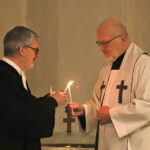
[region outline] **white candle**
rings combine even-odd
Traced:
[[[65,89],[65,93],[67,89],[68,89],[70,100],[72,106],[72,99],[70,86],[72,85],[74,81],[70,81],[67,85]],[[71,106],[72,110],[72,114],[74,115],[73,108]]]
[[[52,85],[50,88],[50,95],[52,92]]]
[[[70,85],[68,88],[69,94],[71,105],[72,105],[72,99]],[[73,116],[74,114],[74,112],[72,107],[71,106],[72,110],[71,108],[72,112]]]
[[[69,94],[69,95],[71,103],[72,105],[72,100],[71,91],[70,87],[68,88]]]

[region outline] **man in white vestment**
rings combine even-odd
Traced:
[[[96,140],[95,149],[100,150],[150,150],[150,57],[139,47],[135,43],[130,42],[126,29],[122,23],[117,20],[113,19],[108,19],[99,25],[97,32],[97,37],[98,41],[96,42],[99,47],[105,58],[109,62],[101,71],[98,80],[93,91],[93,97],[84,104],[82,105],[76,103],[68,104],[66,108],[66,112],[73,116],[77,116],[79,120],[82,129],[87,133],[97,128],[97,133]],[[74,113],[70,110],[73,109]]]

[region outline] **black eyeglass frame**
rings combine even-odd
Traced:
[[[23,47],[32,48],[30,49],[34,50],[35,54],[37,55],[39,52],[39,48],[34,48],[30,46],[25,46]]]
[[[121,34],[118,35],[109,40],[105,42],[102,42],[96,41],[96,44],[100,47],[101,46],[105,46],[112,41],[117,38],[121,36]]]

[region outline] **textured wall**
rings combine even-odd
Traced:
[[[35,64],[35,66],[32,70],[28,72],[28,76],[30,80],[31,86],[33,90],[33,93],[39,96],[44,93],[49,92],[50,85],[52,85],[55,87],[57,86],[58,80],[59,77],[57,68],[58,60],[58,54],[59,52],[57,46],[58,25],[57,4],[57,0],[43,0],[45,1],[39,0],[28,0],[27,3],[27,18],[26,23],[27,21],[27,26],[31,28],[37,32],[39,34],[40,38],[40,44],[39,49],[40,47],[40,54],[39,52],[40,57]]]
[[[11,29],[15,26],[20,25],[25,25],[26,21],[26,0],[0,0],[0,59],[3,55],[3,38],[7,31]]]

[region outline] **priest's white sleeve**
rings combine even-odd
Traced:
[[[100,99],[99,101],[100,97],[100,92],[99,87],[100,87],[99,83],[100,85],[99,79],[100,81],[100,75],[99,78],[94,88],[93,93],[92,99],[88,100],[84,105],[83,103],[83,106],[85,110],[85,114],[86,130],[85,129],[86,133],[88,133],[94,130],[95,128],[96,130],[97,124],[98,122],[96,118],[97,112],[97,111],[100,107],[100,101],[99,103]]]
[[[93,104],[85,104],[83,105],[85,109],[85,115],[86,127],[86,131],[85,129],[86,133],[88,133],[94,130],[97,124],[96,115],[96,110]]]

